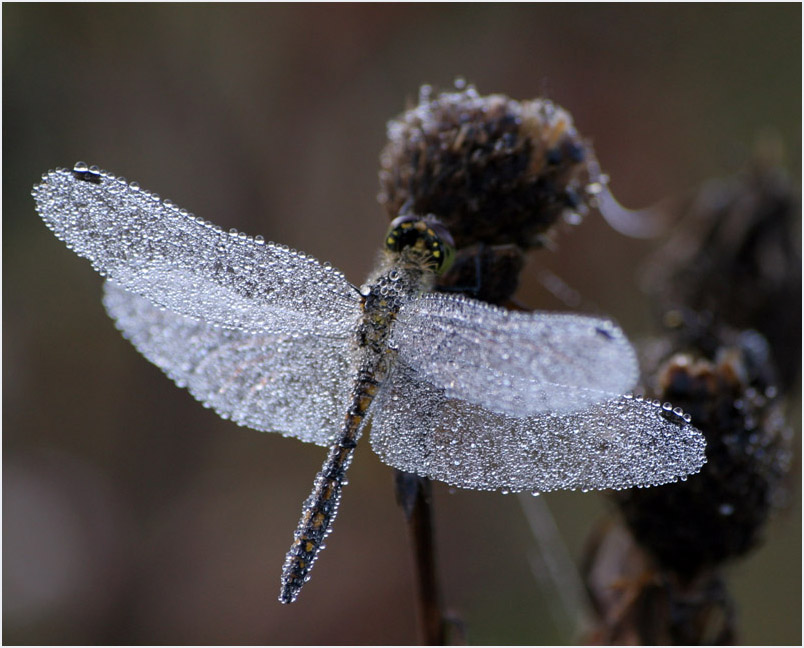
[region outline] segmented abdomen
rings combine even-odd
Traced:
[[[309,573],[330,529],[330,525],[336,514],[347,470],[351,462],[358,438],[362,429],[366,412],[378,389],[377,381],[368,376],[361,376],[355,386],[352,402],[339,435],[333,442],[330,452],[315,480],[312,492],[303,505],[302,514],[298,527],[294,534],[294,541],[286,557],[281,578],[281,589],[279,600],[283,603],[292,603],[309,577]]]

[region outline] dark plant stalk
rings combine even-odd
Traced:
[[[436,566],[434,532],[432,521],[431,496],[431,484],[429,479],[397,470],[395,476],[397,502],[404,511],[413,547],[417,578],[417,593],[420,611],[420,631],[424,645],[444,645],[446,641],[446,622],[443,613]]]

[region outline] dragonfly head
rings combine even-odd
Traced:
[[[423,264],[436,274],[441,274],[448,270],[454,260],[454,240],[444,225],[432,216],[421,217],[413,214],[405,214],[399,216],[391,222],[385,241],[385,249],[391,253],[405,255],[412,260]]]

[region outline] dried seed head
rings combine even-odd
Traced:
[[[698,354],[675,353],[663,362],[656,373],[658,397],[683,408],[705,435],[707,443],[707,463],[698,476],[673,486],[622,492],[617,498],[632,533],[640,544],[664,567],[688,577],[698,574],[703,568],[715,566],[730,558],[743,554],[756,544],[769,514],[785,492],[782,484],[791,462],[791,430],[784,420],[780,400],[769,371],[770,362],[767,342],[755,331],[740,333],[724,332],[720,335],[722,342],[710,359]]]
[[[388,123],[388,142],[381,155],[379,200],[391,220],[401,213],[433,214],[445,225],[455,239],[457,254],[451,271],[438,278],[437,287],[443,290],[458,290],[488,302],[503,303],[515,293],[526,250],[547,244],[558,221],[577,225],[605,186],[606,178],[600,174],[592,147],[575,131],[570,114],[545,98],[518,102],[502,95],[480,96],[473,86],[457,81],[455,91],[436,93],[428,86],[421,87],[419,104]]]
[[[588,204],[603,186],[591,146],[578,135],[568,112],[543,98],[519,102],[502,95],[480,96],[472,85],[464,87],[459,82],[457,90],[434,95],[429,85],[421,88],[419,104],[388,124],[389,141],[381,155],[379,200],[391,220],[404,211],[435,215],[451,232],[458,248],[481,242],[488,245],[515,244],[524,249],[541,245],[547,232],[561,217],[570,222],[578,222],[588,209]]]
[[[660,310],[681,309],[698,313],[735,328],[757,330],[766,337],[771,346],[773,361],[779,374],[780,388],[785,389],[796,383],[801,371],[801,213],[798,195],[776,156],[767,157],[760,148],[746,168],[732,178],[711,181],[705,184],[684,207],[684,218],[676,225],[674,237],[655,256],[645,275],[644,287],[654,295]]]

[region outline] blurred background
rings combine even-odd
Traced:
[[[297,604],[278,604],[279,572],[303,502],[325,455],[322,449],[222,421],[175,386],[122,339],[101,307],[101,279],[47,230],[35,213],[29,189],[45,170],[83,160],[128,178],[207,219],[298,248],[343,270],[352,281],[360,284],[371,267],[387,223],[376,201],[378,159],[387,120],[412,105],[423,82],[447,89],[461,75],[485,93],[500,92],[519,99],[546,95],[572,112],[578,130],[590,139],[620,201],[635,208],[691,189],[708,178],[734,173],[747,161],[759,133],[772,128],[784,143],[792,177],[801,175],[801,8],[798,4],[644,5],[88,5],[4,4],[3,14],[3,643],[145,643],[408,644],[417,642],[413,563],[403,517],[394,500],[391,469],[380,463],[366,442],[359,447],[333,534]],[[434,485],[439,568],[447,607],[464,621],[470,643],[537,644],[575,641],[568,625],[549,611],[556,594],[529,565],[536,546],[516,496],[460,491]],[[594,215],[559,239],[559,249],[532,254],[518,297],[530,307],[559,308],[534,278],[546,267],[620,322],[633,339],[650,333],[654,324],[634,279],[655,244],[624,239]],[[745,644],[801,643],[801,508],[798,472],[789,508],[771,521],[764,546],[728,570]],[[571,556],[579,555],[590,529],[610,505],[598,494],[561,493],[544,496]],[[799,446],[800,409],[792,412]]]

